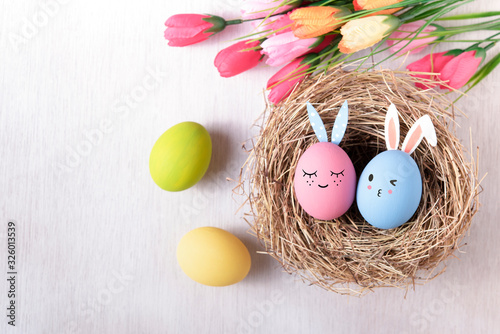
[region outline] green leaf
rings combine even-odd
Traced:
[[[437,13],[448,6],[453,5],[459,2],[465,2],[459,6],[471,1],[457,0],[449,0],[447,1],[435,1],[428,3],[424,5],[420,5],[416,6],[405,12],[399,16],[402,21],[406,23],[417,21],[428,17],[433,15]]]
[[[419,6],[419,7],[423,4],[437,2],[441,4],[443,3],[450,4],[460,1],[466,1],[464,0],[404,0],[404,1],[390,5],[385,6],[374,9],[368,10],[363,10],[357,11],[352,14],[345,16],[343,22],[347,22],[351,20],[367,16],[383,10],[404,7]],[[406,12],[398,16],[401,18]],[[474,1],[470,0],[468,1]]]
[[[491,11],[489,12],[472,13],[468,14],[462,14],[441,18],[437,19],[440,21],[453,20],[460,20],[469,19],[482,18],[494,16],[500,16],[500,11]]]
[[[307,48],[312,49],[313,49],[320,45],[324,40],[325,38],[325,36],[318,36],[320,37],[316,37],[316,41],[310,46]]]

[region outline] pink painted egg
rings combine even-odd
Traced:
[[[337,145],[329,142],[319,142],[307,149],[301,157],[297,165],[294,180],[295,193],[298,201],[302,207],[307,213],[315,218],[323,220],[329,220],[337,218],[344,214],[350,207],[354,201],[356,189],[356,176],[354,167],[351,160],[345,151]]]

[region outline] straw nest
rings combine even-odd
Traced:
[[[432,90],[425,91],[415,88],[414,79],[404,73],[385,70],[366,72],[346,72],[337,67],[323,75],[310,78],[297,87],[288,99],[276,106],[269,106],[260,135],[253,144],[248,160],[243,167],[240,186],[250,205],[250,212],[245,213],[245,218],[269,255],[278,260],[286,272],[296,274],[303,280],[328,290],[344,294],[361,295],[378,287],[396,287],[404,289],[425,283],[443,272],[445,268],[443,261],[458,250],[477,210],[479,186],[477,168],[471,155],[466,159],[463,147],[454,134],[454,106],[438,93]],[[327,129],[331,129],[339,108],[346,99],[349,104],[349,124],[343,140],[340,145],[352,159],[358,178],[365,165],[378,153],[386,150],[384,135],[384,122],[387,108],[392,101],[400,113],[401,143],[411,126],[421,116],[428,114],[435,125],[438,141],[437,147],[430,147],[425,139],[412,155],[420,169],[423,180],[423,194],[418,210],[408,223],[394,229],[384,230],[373,227],[362,219],[355,202],[346,214],[332,221],[316,220],[302,210],[294,194],[293,179],[296,165],[302,153],[317,140],[307,116],[306,102],[310,101],[321,115]]]

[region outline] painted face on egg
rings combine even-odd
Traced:
[[[319,114],[309,102],[307,104],[308,116],[312,127],[319,141],[307,149],[298,161],[294,177],[294,186],[296,198],[305,212],[316,219],[329,220],[337,218],[344,214],[353,203],[356,189],[356,174],[351,160],[345,151],[338,146],[344,135],[348,120],[348,106],[346,100],[337,114],[331,136],[332,142],[328,141],[327,133]]]
[[[364,169],[359,179],[357,193],[357,200],[358,208],[363,217],[373,226],[384,229],[388,229],[396,227],[409,220],[413,215],[418,207],[422,193],[422,182],[420,173],[418,167],[413,159],[407,153],[396,150],[385,151],[376,156]]]
[[[365,220],[374,227],[385,229],[397,228],[407,222],[414,214],[418,208],[422,194],[422,178],[418,166],[410,155],[425,137],[432,146],[436,146],[437,142],[435,130],[429,115],[425,115],[417,120],[410,129],[402,145],[402,150],[398,150],[400,134],[398,111],[392,103],[387,112],[385,123],[385,138],[387,150],[375,156],[367,165],[361,174],[357,187],[356,198],[358,209]]]
[[[345,213],[353,203],[355,195],[356,183],[356,176],[354,167],[349,157],[343,149],[334,144],[326,142],[321,142],[313,145],[304,153],[298,162],[294,179],[296,196],[303,209],[309,214],[317,219],[328,220],[337,218]]]

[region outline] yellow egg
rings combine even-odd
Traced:
[[[184,273],[196,282],[210,286],[225,286],[237,283],[246,277],[251,267],[251,260],[249,252],[245,245],[234,235],[224,230],[213,227],[201,227],[188,232],[180,241],[177,248],[177,260]]]
[[[200,124],[193,122],[184,122],[176,125],[167,130],[156,142],[151,151],[149,163],[150,173],[155,183],[163,189],[170,191],[181,191],[189,188],[201,180],[207,170],[210,163],[212,150],[212,145],[210,136],[207,130]]]

